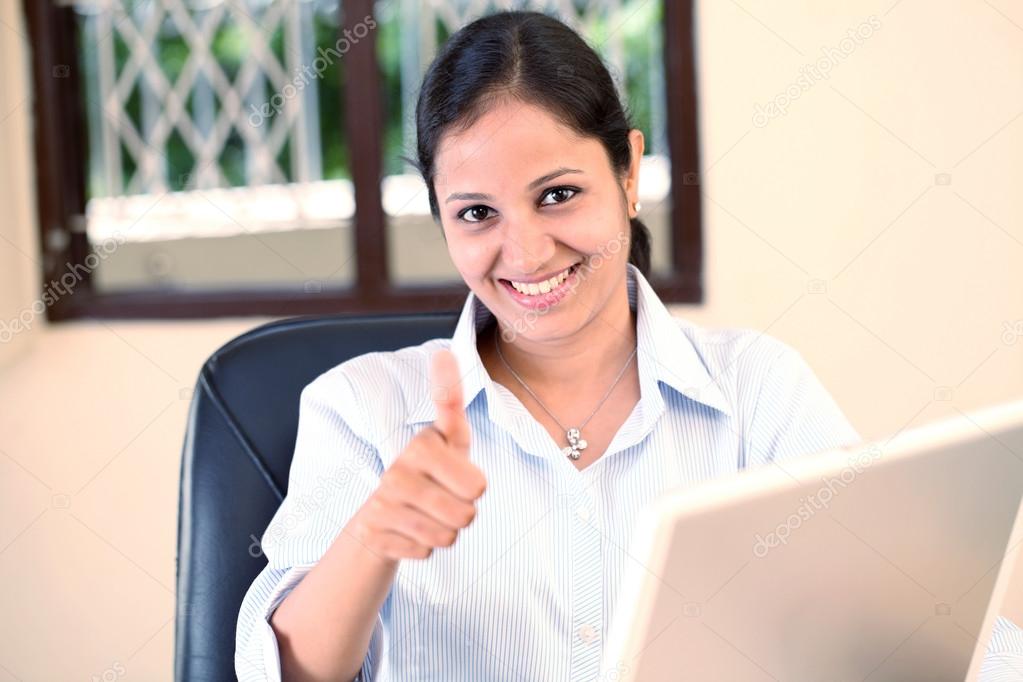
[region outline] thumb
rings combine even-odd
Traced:
[[[432,356],[430,372],[431,396],[436,408],[437,416],[434,424],[450,445],[468,450],[470,441],[470,433],[469,426],[462,403],[463,399],[461,377],[457,361],[453,353],[446,349],[440,349]]]

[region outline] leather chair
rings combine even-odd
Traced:
[[[426,313],[403,315],[338,316],[288,319],[263,325],[227,343],[207,360],[200,372],[191,404],[183,452],[180,484],[175,631],[175,680],[234,680],[234,649],[237,617],[245,591],[266,564],[258,542],[286,494],[296,434],[301,390],[320,374],[346,360],[368,352],[394,350],[433,338],[452,336],[458,313]]]

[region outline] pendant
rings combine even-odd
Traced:
[[[581,434],[579,428],[571,428],[567,430],[566,435],[569,445],[563,448],[563,453],[573,460],[578,460],[581,455],[581,451],[587,447],[587,441],[581,438]]]

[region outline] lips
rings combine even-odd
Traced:
[[[571,272],[572,265],[559,272],[546,277],[528,281],[524,280],[509,280],[510,284],[519,292],[528,295],[537,295],[546,293],[558,287]]]
[[[568,274],[558,285],[547,292],[542,292],[535,294],[524,293],[516,289],[510,280],[503,279],[499,280],[502,286],[512,299],[522,306],[529,309],[548,308],[557,304],[567,295],[573,291],[578,281],[578,263],[568,268]]]

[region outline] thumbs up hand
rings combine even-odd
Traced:
[[[462,403],[463,399],[460,374],[455,356],[448,350],[441,349],[432,358],[430,377],[432,399],[436,408],[437,418],[431,427],[437,430],[454,453],[469,458],[470,430]]]
[[[451,546],[455,542],[458,532],[469,525],[476,516],[475,502],[486,489],[486,480],[481,470],[469,461],[471,430],[464,410],[460,374],[456,358],[449,350],[441,349],[431,358],[430,379],[431,398],[436,406],[436,421],[413,437],[382,477],[379,486],[353,518],[355,534],[365,546],[378,555],[390,560],[429,557],[434,548]]]

